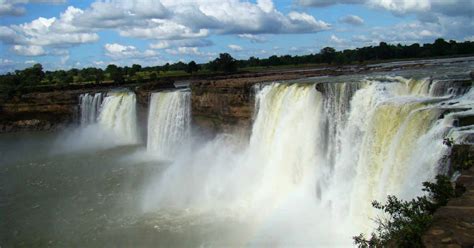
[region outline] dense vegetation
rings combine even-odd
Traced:
[[[288,66],[334,64],[338,65],[360,63],[384,60],[403,59],[424,58],[446,56],[460,56],[474,54],[474,42],[468,41],[459,43],[452,40],[448,42],[440,38],[432,44],[393,45],[382,42],[377,46],[372,46],[338,51],[330,47],[323,48],[319,53],[299,56],[284,55],[279,57],[275,55],[263,59],[252,57],[246,60],[237,60],[227,53],[222,53],[215,60],[200,65],[193,61],[187,63],[179,62],[172,64],[168,63],[164,65],[143,67],[137,64],[130,66],[121,67],[111,64],[104,69],[91,67],[80,69],[49,71],[44,72],[41,64],[37,64],[29,68],[8,73],[0,76],[0,93],[8,94],[22,88],[41,85],[66,85],[74,83],[101,83],[105,82],[126,83],[138,83],[146,81],[155,81],[161,77],[184,76],[193,74],[202,75],[207,75],[219,72],[230,73],[238,71],[256,70],[273,66]]]

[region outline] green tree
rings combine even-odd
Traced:
[[[118,67],[114,64],[110,64],[106,67],[105,72],[110,75],[111,74],[118,70]]]
[[[170,67],[170,65],[171,64],[167,63],[166,64],[162,66],[162,70],[165,72],[169,71]]]
[[[104,73],[102,69],[98,69],[95,73],[95,83],[97,84],[101,83],[104,79]]]
[[[341,65],[346,64],[348,63],[348,59],[345,54],[341,52],[337,52],[335,58],[334,57],[334,61],[337,65]]]
[[[334,61],[336,54],[336,50],[334,48],[330,47],[326,47],[322,49],[321,49],[320,53],[322,57],[323,62],[330,64]]]
[[[226,53],[221,53],[218,58],[217,57],[214,61],[210,62],[210,69],[214,71],[221,71],[229,73],[229,72],[233,72],[237,71],[237,62],[230,54]]]
[[[436,39],[433,45],[433,54],[436,56],[442,56],[448,54],[450,45],[449,44],[448,42],[441,38],[437,38],[439,39]]]
[[[137,64],[133,64],[129,72],[129,75],[132,76],[136,75],[136,73],[141,71],[142,68],[141,65]]]
[[[106,73],[109,74],[110,79],[114,81],[116,83],[124,83],[125,81],[122,69],[119,67],[113,64],[111,64],[106,67]]]
[[[19,81],[24,85],[34,85],[39,84],[44,77],[46,75],[44,74],[42,65],[38,63],[29,68],[20,71],[16,71],[16,75],[19,77]]]
[[[192,61],[188,63],[186,67],[186,70],[184,70],[188,73],[189,73],[193,74],[191,73],[196,72],[199,70],[199,66],[197,65],[195,61]]]

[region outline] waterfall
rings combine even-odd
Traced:
[[[95,93],[94,95],[87,93],[83,94],[81,94],[79,98],[80,106],[80,121],[81,125],[86,125],[91,124],[96,122],[99,114],[101,105],[103,100],[103,96],[102,93]]]
[[[106,94],[99,93],[95,94],[84,94],[80,96],[81,126],[63,133],[59,136],[55,146],[55,152],[61,153],[64,152],[72,152],[82,150],[93,150],[109,148],[116,146],[139,144],[141,140],[137,124],[136,95],[132,92],[116,92],[109,92]]]
[[[422,182],[434,179],[435,175],[442,171],[439,163],[449,149],[442,141],[453,127],[452,121],[458,113],[444,113],[446,103],[466,89],[455,90],[427,78],[419,80],[396,77],[367,78],[357,82],[318,84],[300,84],[276,83],[261,85],[256,95],[256,113],[249,142],[245,148],[239,148],[228,135],[220,135],[213,140],[199,146],[196,150],[176,159],[145,197],[144,209],[168,208],[216,212],[228,211],[253,223],[254,233],[249,244],[273,244],[292,246],[314,244],[321,246],[349,246],[352,241],[351,237],[362,232],[370,232],[373,227],[373,220],[379,214],[371,206],[372,200],[384,201],[389,193],[407,200],[422,194]],[[450,107],[474,107],[474,100],[457,98],[460,102],[449,103]],[[170,129],[165,121],[162,132]]]
[[[190,122],[191,118],[190,113],[190,99],[191,93],[188,91],[171,91],[169,92],[163,92],[153,93],[151,96],[148,120],[147,150],[157,156],[163,159],[172,159],[176,154],[185,140],[188,138],[190,130]]]
[[[101,111],[98,117],[98,125],[100,129],[114,137],[118,142],[126,144],[136,144],[140,142],[139,132],[137,126],[136,97],[133,92],[111,92],[104,98]]]

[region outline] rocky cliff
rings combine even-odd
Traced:
[[[437,210],[433,217],[433,223],[423,236],[423,243],[425,247],[474,247],[474,155],[474,146],[470,145],[454,145],[451,152],[450,159],[451,166],[456,168],[462,173],[455,182],[458,193],[462,193],[461,197],[457,197],[450,200],[447,205]]]
[[[15,97],[9,101],[0,105],[0,132],[6,132],[40,130],[48,130],[61,127],[73,123],[77,112],[78,98],[80,91],[74,90],[70,91],[33,92]]]

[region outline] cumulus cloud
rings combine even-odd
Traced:
[[[183,13],[185,9],[193,9],[194,14],[185,16],[188,23],[200,24],[198,26],[194,25],[194,30],[198,27],[215,31],[216,33],[235,34],[293,33],[310,32],[315,32],[327,29],[330,25],[314,18],[307,18],[301,13],[300,17],[293,13],[293,18],[289,15],[285,15],[274,8],[273,2],[269,0],[260,0],[255,4],[247,1],[229,0],[216,1],[216,0],[179,1],[163,0],[163,5],[179,15],[173,19],[180,21],[179,13]]]
[[[44,49],[40,46],[30,45],[31,46],[15,45],[12,48],[15,53],[19,55],[28,56],[38,56],[45,55],[46,53]]]
[[[0,26],[0,40],[8,44],[36,46],[65,46],[73,44],[79,44],[93,42],[97,41],[99,37],[96,33],[88,32],[75,26],[71,22],[74,16],[79,15],[83,12],[81,10],[70,6],[65,12],[61,14],[59,18],[54,17],[50,18],[46,18],[40,17],[28,23],[18,25],[4,26]]]
[[[134,46],[120,45],[122,44],[114,43],[108,43],[104,45],[105,52],[106,50],[106,55],[114,59],[140,58],[152,57],[156,57],[158,54],[157,52],[153,50],[149,50],[141,51]]]
[[[233,51],[242,51],[243,49],[241,46],[233,44],[229,44],[231,45],[228,45],[229,49],[231,49]]]
[[[339,20],[340,22],[356,26],[359,26],[364,24],[364,20],[360,17],[356,15],[350,15],[343,17]]]
[[[5,16],[9,15],[14,16],[19,16],[25,14],[25,9],[23,5],[29,3],[44,3],[55,4],[64,3],[67,1],[63,0],[0,0],[0,16]]]

